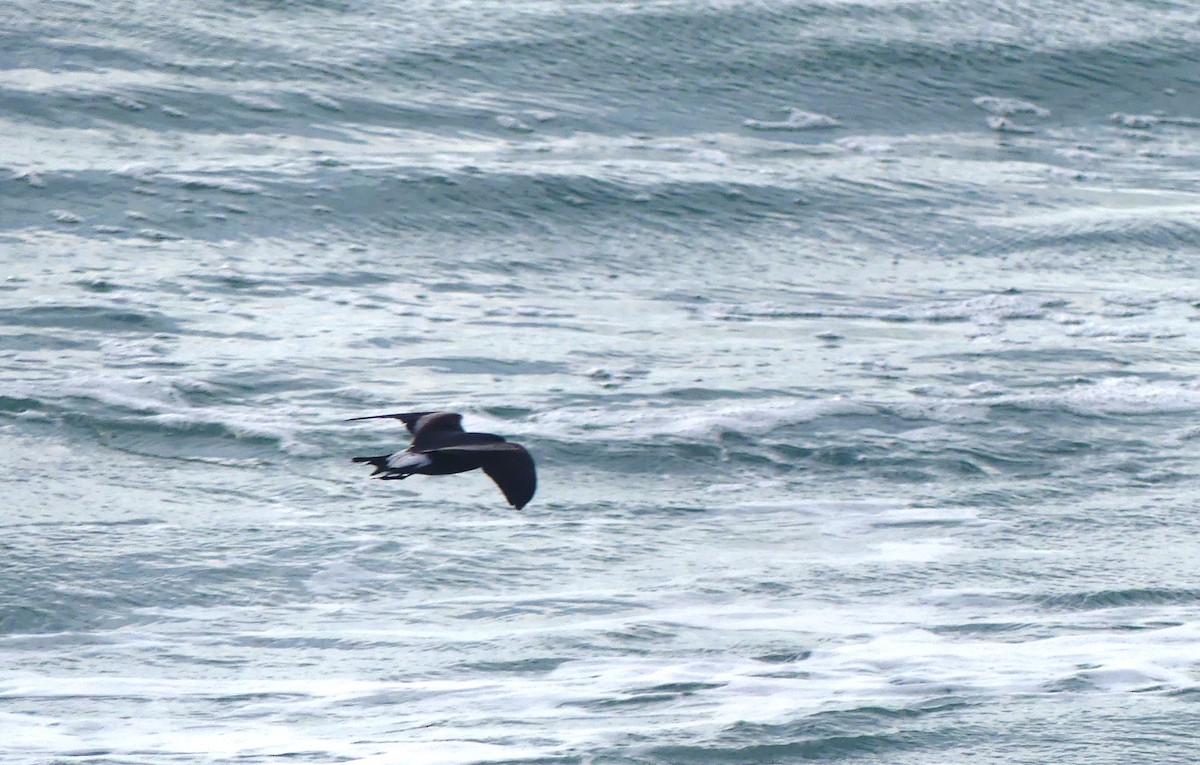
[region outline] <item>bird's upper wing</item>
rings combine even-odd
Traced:
[[[442,452],[462,451],[471,452],[479,456],[482,469],[499,487],[510,504],[518,509],[523,508],[534,496],[537,484],[535,464],[529,452],[518,444],[507,442],[494,442],[444,447],[438,450]]]
[[[351,418],[347,421],[389,418],[397,419],[402,421],[411,434],[415,436],[421,431],[437,431],[462,432],[461,419],[461,414],[450,412],[434,412],[417,412],[386,414]]]

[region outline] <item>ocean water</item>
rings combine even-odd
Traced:
[[[453,765],[476,763],[1176,763],[1196,760],[1200,703],[1200,9],[1172,0],[820,0],[585,2],[193,2],[10,0],[0,19],[0,758],[5,764],[314,763]],[[539,461],[540,493],[516,512],[481,473],[380,483],[348,458],[401,448],[408,437],[394,421],[344,422],[352,416],[421,409],[459,410],[468,426],[523,442]]]

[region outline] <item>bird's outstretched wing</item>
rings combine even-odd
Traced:
[[[462,432],[461,420],[462,416],[458,413],[432,411],[434,412],[417,412],[386,414],[351,418],[347,421],[391,418],[401,420],[410,433],[416,436],[421,431]]]
[[[532,457],[526,449],[518,444],[507,442],[497,442],[446,447],[437,451],[443,452],[464,451],[478,455],[482,469],[499,487],[510,504],[518,509],[523,508],[534,496],[537,484],[535,464]]]

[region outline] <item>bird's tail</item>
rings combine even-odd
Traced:
[[[362,457],[355,457],[351,459],[355,463],[366,463],[370,464],[374,467],[374,471],[371,475],[373,476],[379,474],[387,469],[387,462],[389,455],[380,455],[382,456]]]

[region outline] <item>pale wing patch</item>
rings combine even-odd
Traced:
[[[387,468],[393,470],[407,470],[419,468],[427,466],[432,463],[432,459],[426,455],[407,451],[403,451],[390,455],[387,460]]]

